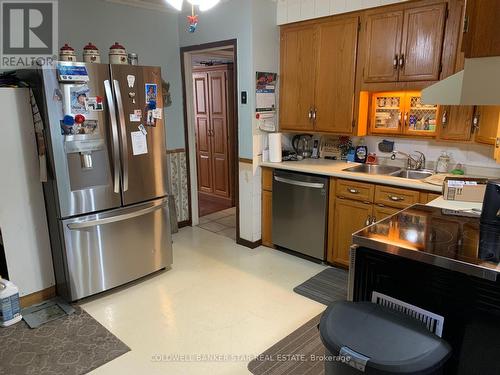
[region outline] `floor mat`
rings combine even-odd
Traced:
[[[346,300],[347,296],[347,284],[348,272],[342,269],[335,268],[331,267],[324,270],[306,281],[293,289],[294,292],[321,303],[328,305],[335,301],[342,300]]]
[[[301,375],[305,374],[310,375],[324,375],[324,363],[321,358],[325,355],[325,349],[321,341],[318,326],[322,314],[320,314],[274,345],[248,364],[248,370],[255,375]]]
[[[84,374],[122,355],[131,350],[127,346],[88,314],[79,307],[75,305],[75,312],[71,315],[49,322],[36,329],[30,329],[26,323],[22,321],[10,327],[0,329],[0,374],[19,375],[37,374],[68,375]]]

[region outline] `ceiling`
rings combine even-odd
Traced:
[[[167,4],[166,0],[105,0],[103,1],[114,3],[123,4],[136,7],[152,10],[173,13],[180,13],[171,7]],[[221,2],[231,1],[229,0],[221,0]]]

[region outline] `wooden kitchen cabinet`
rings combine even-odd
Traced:
[[[495,145],[499,136],[500,126],[500,106],[478,106],[474,115],[477,129],[475,139],[476,142],[486,144]]]
[[[403,209],[414,204],[419,203],[420,198],[420,194],[418,191],[393,187],[382,185],[377,185],[375,191],[375,196],[374,203],[380,205]]]
[[[280,96],[280,129],[284,130],[301,131],[313,131],[312,111],[314,107],[316,56],[315,34],[316,30],[314,26],[310,25],[301,26],[288,27],[281,30]]]
[[[438,134],[438,138],[442,140],[457,141],[469,141],[471,138],[473,126],[473,121],[474,107],[470,106],[440,106],[440,125]]]
[[[332,258],[333,262],[348,267],[349,265],[349,261],[350,247],[352,243],[352,234],[358,231],[371,223],[372,215],[372,204],[351,200],[337,198],[335,204],[335,215],[334,228],[335,246]]]
[[[349,134],[353,132],[354,101],[359,18],[355,16],[338,16],[326,21],[308,23],[300,26],[284,26],[281,31],[280,124],[280,130],[301,131],[312,131],[343,134]]]
[[[499,21],[500,9],[500,1],[496,0],[466,0],[466,18],[464,24],[464,32],[462,46],[466,58],[500,56],[500,25]]]
[[[272,236],[272,191],[273,169],[262,167],[262,203],[261,226],[261,233],[262,243],[264,246],[273,247]]]
[[[408,91],[410,92],[388,92],[374,93],[372,96],[372,107],[370,123],[370,132],[373,134],[387,134],[402,135],[425,136],[435,136],[437,128],[438,118],[438,105],[425,105],[421,103],[421,96],[420,92]]]
[[[319,24],[316,29],[317,37],[317,60],[314,103],[314,114],[313,118],[315,131],[337,133],[351,133],[353,120],[356,66],[356,58],[358,38],[358,27],[359,21],[358,17],[340,18]]]
[[[401,5],[403,9],[390,12],[386,10],[367,11],[366,22],[364,82],[395,82],[428,81],[439,80],[441,69],[441,61],[446,18],[447,2],[438,3],[424,6]]]

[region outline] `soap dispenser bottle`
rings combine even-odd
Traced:
[[[355,150],[355,162],[360,163],[366,163],[368,154],[368,150],[364,140],[362,137],[359,142]]]

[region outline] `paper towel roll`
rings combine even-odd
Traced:
[[[269,161],[278,163],[282,161],[282,150],[281,137],[281,133],[270,133],[269,136]]]

